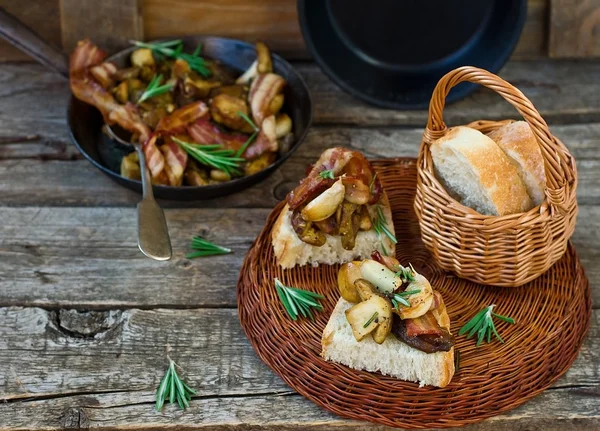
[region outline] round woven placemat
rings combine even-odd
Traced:
[[[354,370],[342,365],[325,361],[320,357],[322,332],[339,297],[337,286],[338,265],[305,266],[283,271],[276,262],[271,246],[271,229],[283,206],[279,204],[269,217],[265,227],[249,251],[242,267],[237,289],[239,315],[242,326],[259,357],[296,391],[324,408],[341,416],[405,428],[452,427],[479,421],[516,407],[545,389],[566,372],[576,357],[590,321],[591,303],[589,284],[572,245],[568,247],[564,256],[545,274],[524,286],[512,289],[484,286],[461,279],[436,267],[421,241],[413,205],[416,183],[415,159],[393,159],[373,162],[390,199],[398,242],[397,257],[404,264],[410,262],[443,294],[451,320],[453,334],[484,306],[497,303],[495,312],[513,317],[517,322],[514,326],[499,321],[496,326],[506,343],[494,342],[476,348],[474,340],[457,337],[457,350],[461,353],[460,369],[446,388],[423,387],[379,374]],[[287,315],[277,296],[273,283],[276,276],[286,285],[308,289],[325,295],[323,312],[318,313],[314,322],[307,319],[292,321]]]

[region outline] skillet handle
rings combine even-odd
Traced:
[[[11,14],[7,12],[4,8],[0,8],[0,36],[19,49],[29,55],[42,64],[56,71],[65,77],[68,77],[68,58],[63,52],[46,41],[28,26]]]

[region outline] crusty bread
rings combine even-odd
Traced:
[[[463,204],[474,209],[481,214],[492,215],[504,215],[528,211],[533,205],[517,169],[500,148],[493,140],[477,130],[463,126],[451,128],[446,135],[433,143],[431,147],[431,152],[437,177],[452,196],[456,198]]]
[[[503,126],[488,134],[488,136],[502,149],[509,159],[518,170],[520,176],[525,185],[534,205],[539,205],[545,200],[545,194],[544,189],[546,181],[544,163],[539,145],[529,125],[524,121],[518,121]]]
[[[354,249],[348,250],[342,248],[341,237],[337,236],[326,235],[327,240],[325,244],[319,247],[308,244],[302,241],[295,232],[291,224],[291,212],[287,204],[283,209],[272,230],[272,241],[275,255],[279,264],[284,268],[291,268],[297,265],[311,264],[315,267],[319,264],[328,264],[343,263],[357,259],[369,258],[374,250],[381,250],[383,246],[388,254],[393,256],[395,252],[395,244],[385,235],[379,236],[374,229],[358,232]],[[387,222],[388,229],[394,234],[392,217],[388,199],[384,192],[379,202]],[[372,206],[368,208],[372,220],[376,218],[376,208]]]
[[[322,357],[327,360],[343,364],[351,368],[373,372],[380,372],[385,375],[389,375],[402,380],[417,382],[420,386],[429,385],[444,387],[449,383],[454,374],[454,348],[447,352],[439,352],[428,354],[410,346],[390,334],[380,346],[370,336],[359,342],[355,339],[344,312],[354,305],[340,297],[322,336]]]

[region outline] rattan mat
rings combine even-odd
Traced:
[[[392,426],[414,428],[460,426],[494,416],[518,406],[541,392],[566,372],[576,357],[590,322],[591,304],[589,284],[571,243],[564,256],[544,275],[520,288],[502,288],[485,286],[461,279],[436,267],[421,241],[413,206],[416,183],[416,164],[414,159],[391,159],[373,162],[390,199],[398,242],[397,257],[404,264],[410,262],[443,294],[451,320],[453,334],[484,306],[496,303],[496,312],[513,317],[518,324],[497,323],[497,327],[506,343],[495,342],[476,347],[474,340],[457,337],[457,349],[461,354],[460,369],[446,388],[423,387],[379,374],[353,370],[345,366],[324,361],[321,357],[321,335],[339,295],[337,289],[337,273],[339,266],[301,267],[283,271],[276,263],[271,246],[271,229],[284,204],[278,205],[269,217],[265,227],[246,256],[237,286],[239,316],[243,328],[259,357],[296,391],[320,406],[343,417],[366,420]],[[284,284],[316,291],[324,295],[324,312],[318,313],[314,322],[307,319],[291,321],[280,303],[273,284],[274,277],[278,277]]]

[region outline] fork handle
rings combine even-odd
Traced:
[[[145,156],[141,147],[136,145],[136,150],[138,154],[140,166],[142,171],[143,199],[137,204],[138,216],[138,248],[148,257],[157,260],[169,260],[172,256],[172,251],[168,229],[164,212],[154,198],[152,186],[150,177],[150,173],[146,165]]]

